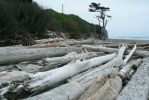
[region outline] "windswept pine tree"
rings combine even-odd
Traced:
[[[108,20],[107,18],[111,18],[111,16],[106,14],[106,12],[110,10],[110,8],[108,7],[101,6],[101,4],[100,3],[96,3],[92,2],[89,6],[90,7],[89,10],[91,12],[98,12],[99,14],[100,15],[96,16],[99,22],[99,27],[97,31],[98,35],[99,33],[99,38],[103,40],[108,39],[108,33],[106,29],[106,27]]]

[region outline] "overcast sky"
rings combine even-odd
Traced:
[[[98,23],[98,22],[95,16],[97,15],[97,14],[89,12],[88,11],[89,6],[88,5],[92,2],[100,3],[105,6],[110,7],[111,10],[110,13],[112,17],[113,18],[109,20],[107,27],[108,32],[110,37],[149,37],[149,0],[33,0],[35,1],[40,5],[45,8],[50,8],[55,10],[59,12],[62,12],[62,3],[64,6],[64,13],[67,14],[74,14],[79,16],[83,19],[91,23]]]

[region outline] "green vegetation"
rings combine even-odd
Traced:
[[[46,30],[49,26],[48,24],[50,15],[35,3],[30,0],[0,0],[0,10],[1,8],[0,15],[0,40],[3,40],[4,42],[3,46],[4,45],[11,45],[20,43],[26,45],[28,45],[33,42],[31,41],[35,38],[38,37],[43,36]]]
[[[51,16],[51,18],[49,30],[54,31],[62,32],[67,33],[71,33],[66,35],[69,35],[70,38],[78,38],[82,37],[84,38],[88,37],[94,33],[96,32],[96,25],[92,24],[89,23],[79,17],[75,15],[68,15],[61,13],[56,12],[51,9],[48,10]]]
[[[50,9],[47,9],[45,10],[39,6],[34,2],[31,0],[0,0],[0,46],[10,45],[19,44],[29,45],[32,44],[34,39],[48,38],[47,37],[49,36],[46,34],[47,30],[57,32],[63,32],[71,38],[84,38],[88,37],[92,35],[96,32],[96,29],[97,25],[91,24],[83,20],[77,16],[73,15],[68,15],[56,12]]]

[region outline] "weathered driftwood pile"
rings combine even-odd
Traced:
[[[61,39],[51,40],[39,40],[35,42],[38,44],[28,47],[19,46],[8,47],[4,47],[0,48],[0,100],[16,100],[20,99],[29,100],[116,100],[147,100],[149,96],[149,51],[145,48],[149,46],[149,43],[122,44],[122,45],[114,43],[114,44],[106,42],[91,39],[87,40],[69,40],[65,41]]]

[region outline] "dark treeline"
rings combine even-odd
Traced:
[[[31,1],[33,0],[0,0],[0,39],[8,42],[5,42],[9,44],[9,43],[14,44],[19,43],[19,42],[23,44],[28,45],[28,43],[32,41],[32,39],[43,35],[43,34],[48,27],[49,26],[48,24],[50,15],[40,7],[34,2]]]
[[[89,33],[95,33],[97,25],[90,24],[77,16],[73,15],[67,15],[60,13],[58,13],[52,10],[45,10],[41,7],[36,4],[38,3],[36,3],[31,0],[0,0],[0,41],[1,46],[5,45],[9,45],[20,44],[28,45],[33,42],[34,39],[46,38],[47,36],[46,32],[47,30],[59,32],[70,33],[68,34],[70,38],[75,38],[86,37],[92,35]]]

